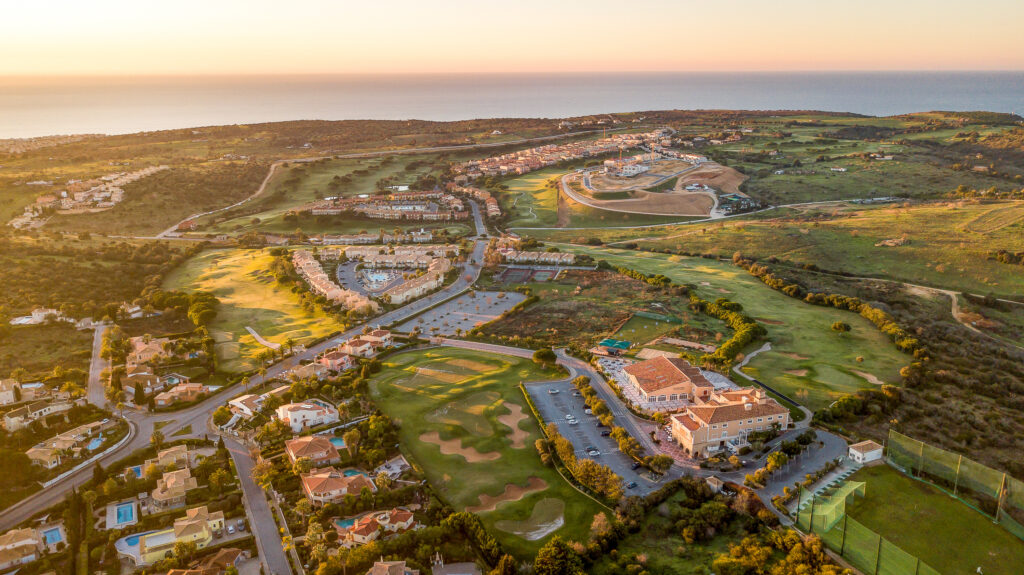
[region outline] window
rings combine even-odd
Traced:
[[[727,432],[723,431],[721,437],[725,438],[726,437],[728,436]]]
[[[773,420],[773,416],[768,416],[767,419],[767,421],[771,421]]]
[[[710,427],[713,429],[717,429],[717,424],[714,424]]]
[[[757,418],[757,422],[759,422],[759,423],[763,421],[763,418]]]

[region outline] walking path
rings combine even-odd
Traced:
[[[87,388],[87,398],[88,402],[100,408],[104,408],[107,402],[105,397],[104,388],[104,384],[101,376],[103,371],[109,368],[109,362],[101,357],[103,336],[108,327],[106,324],[98,324],[94,330],[92,349]]]
[[[274,350],[279,350],[282,344],[272,342],[267,340],[258,333],[250,326],[246,326],[245,328],[254,338],[258,343],[264,346]]]

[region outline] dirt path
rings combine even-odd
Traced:
[[[483,494],[477,495],[481,505],[468,507],[467,506],[466,511],[476,513],[494,511],[500,503],[517,501],[531,493],[547,489],[548,485],[543,479],[532,476],[528,479],[527,485],[524,487],[511,483],[506,484],[505,488],[502,494],[495,496]]]
[[[501,458],[500,452],[493,452],[481,453],[474,448],[470,447],[463,447],[461,439],[442,440],[438,431],[432,431],[419,436],[420,441],[431,444],[438,445],[442,454],[447,455],[459,455],[463,457],[470,463],[493,461]]]
[[[519,426],[519,422],[528,418],[523,412],[522,407],[514,403],[504,402],[505,407],[509,409],[510,413],[498,416],[497,420],[504,425],[510,428],[512,432],[509,436],[512,443],[512,447],[518,449],[526,447],[525,440],[529,437],[529,433],[523,430]]]
[[[259,344],[271,349],[276,350],[280,349],[281,344],[272,342],[264,338],[250,326],[246,326],[245,329],[249,332]]]

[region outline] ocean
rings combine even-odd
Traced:
[[[0,76],[0,139],[76,133],[115,134],[199,126],[309,119],[403,119],[450,120],[499,117],[563,117],[599,113],[670,109],[823,110],[882,116],[930,110],[981,110],[1024,114],[1024,72],[826,72],[818,73],[643,73],[512,75],[383,75],[35,78]]]

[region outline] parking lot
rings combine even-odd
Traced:
[[[422,333],[429,335],[455,335],[457,329],[466,332],[479,324],[488,323],[527,298],[523,294],[516,292],[482,292],[467,293],[428,311],[416,318],[397,326],[397,331],[407,332],[418,327]]]
[[[573,444],[578,458],[590,458],[609,467],[624,480],[624,487],[636,482],[636,487],[624,489],[627,495],[644,495],[659,488],[661,484],[648,478],[643,468],[632,470],[633,460],[618,450],[617,444],[612,438],[601,434],[611,431],[606,427],[599,427],[597,417],[585,413],[586,407],[582,397],[574,395],[575,389],[570,380],[527,384],[526,387],[544,422],[553,422],[557,424],[559,432]],[[599,451],[599,455],[592,456],[587,454],[586,447],[593,447]],[[573,424],[565,416],[572,415],[577,423]]]

